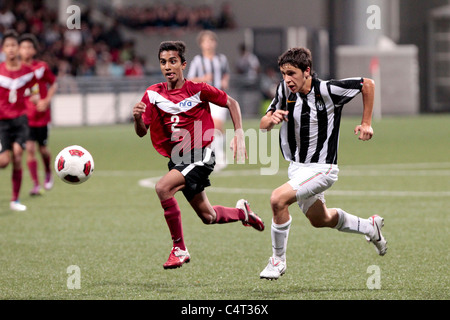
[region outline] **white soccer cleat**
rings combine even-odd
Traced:
[[[381,217],[377,215],[373,215],[375,216],[372,216],[368,219],[373,226],[375,230],[375,236],[371,238],[369,236],[365,236],[367,241],[373,243],[375,246],[376,251],[380,256],[384,256],[386,254],[387,248],[387,242],[385,238],[383,236],[381,232],[381,229],[384,225],[384,218]]]
[[[54,184],[53,176],[51,174],[47,174],[46,177],[44,185],[44,189],[47,190],[47,191],[52,189]]]
[[[286,272],[286,261],[273,257],[269,257],[269,262],[265,269],[260,273],[260,279],[276,280]]]
[[[14,211],[26,211],[27,207],[19,202],[18,200],[14,201],[11,201],[10,204],[10,209]]]

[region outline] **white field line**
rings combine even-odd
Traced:
[[[450,163],[419,163],[415,164],[401,164],[375,165],[367,165],[366,168],[370,167],[374,169],[364,169],[364,165],[358,166],[351,166],[340,168],[339,176],[434,176],[450,176],[450,170],[442,170],[442,168],[450,168]],[[353,196],[396,197],[450,197],[450,191],[397,191],[375,190],[328,190],[326,195],[337,196]],[[247,188],[225,187],[208,187],[207,192],[242,194],[265,194],[270,195],[273,190],[272,188]],[[260,169],[252,170],[228,170],[217,173],[213,173],[212,177],[225,177],[260,176]],[[148,188],[153,188],[161,176],[156,176],[139,180],[139,185]],[[280,171],[276,175],[286,175],[285,169]],[[404,170],[396,170],[401,167]],[[354,168],[359,166],[359,170]],[[423,170],[416,170],[419,168]]]

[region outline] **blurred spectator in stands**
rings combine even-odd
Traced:
[[[243,76],[244,82],[248,85],[252,85],[257,83],[260,64],[259,60],[256,55],[249,50],[244,43],[239,45],[239,52],[240,54],[236,62],[236,72]]]
[[[48,28],[45,30],[43,38],[45,47],[46,46],[50,46],[56,42],[56,41],[61,40],[61,32],[59,24],[55,24],[57,23],[53,24],[50,24]]]
[[[216,22],[214,17],[213,12],[211,7],[206,5],[204,6],[199,7],[198,12],[199,17],[198,22],[198,26],[200,29],[209,30],[215,29],[216,25]]]
[[[10,9],[8,5],[5,1],[0,1],[0,23],[4,28],[4,30],[11,29],[16,21],[16,17],[12,11]]]
[[[144,72],[143,61],[139,57],[135,56],[130,60],[126,61],[124,64],[125,72],[124,70],[124,75],[130,77],[142,77],[144,76]]]
[[[119,24],[116,20],[114,22],[110,29],[109,28],[103,36],[103,37],[106,41],[106,42],[111,49],[116,49],[121,48],[124,42],[123,38],[119,29]]]
[[[14,28],[19,34],[28,33],[33,33],[38,39],[42,47],[43,60],[47,62],[56,75],[60,67],[65,67],[64,74],[79,75],[97,74],[108,75],[140,74],[145,69],[136,57],[135,50],[135,44],[124,38],[120,31],[120,27],[126,27],[150,33],[159,32],[167,32],[177,36],[181,35],[185,31],[198,31],[202,29],[233,28],[235,24],[229,2],[223,5],[219,16],[214,16],[213,5],[202,5],[198,6],[172,1],[168,3],[164,2],[155,3],[151,5],[129,6],[115,9],[107,14],[112,23],[111,28],[107,28],[106,24],[100,21],[92,19],[91,8],[84,8],[81,17],[81,30],[67,28],[65,24],[59,24],[57,10],[46,6],[47,0],[0,0],[0,38],[5,29]],[[106,49],[110,55],[103,54]],[[95,60],[97,65],[92,66]]]
[[[261,92],[263,95],[264,99],[271,100],[275,97],[275,95],[277,87],[281,80],[279,76],[279,72],[277,71],[272,67],[266,67],[260,78],[260,86]]]
[[[57,75],[58,79],[58,89],[60,92],[69,93],[78,93],[78,87],[77,83],[72,74],[71,68],[70,64],[66,61],[64,60],[60,60],[58,66],[58,71]]]
[[[232,12],[232,8],[230,2],[226,2],[222,4],[221,11],[218,18],[217,24],[217,28],[220,29],[232,29],[236,28],[237,25],[235,20],[234,15]]]

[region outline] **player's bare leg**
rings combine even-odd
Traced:
[[[9,150],[5,150],[4,152],[0,153],[0,168],[2,169],[6,168],[11,161],[11,155]]]
[[[306,216],[310,222],[313,227],[319,228],[326,227],[333,228],[338,224],[339,216],[336,209],[328,209],[324,203],[320,200],[317,200],[308,210],[306,213]]]

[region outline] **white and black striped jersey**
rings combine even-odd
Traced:
[[[285,160],[303,163],[318,163],[337,164],[337,158],[339,139],[339,130],[342,110],[343,106],[361,92],[363,84],[363,77],[324,81],[313,77],[310,92],[306,95],[299,93],[295,94],[290,91],[285,82],[281,81],[277,88],[276,95],[267,111],[274,111],[278,109],[289,111],[288,120],[283,122],[280,131],[280,147]]]
[[[224,54],[217,54],[211,59],[206,58],[202,55],[196,55],[190,64],[189,70],[187,76],[188,79],[190,79],[198,77],[202,77],[207,74],[212,74],[213,78],[213,82],[209,84],[219,89],[222,89],[221,85],[221,81],[224,75],[230,73],[229,62]]]

